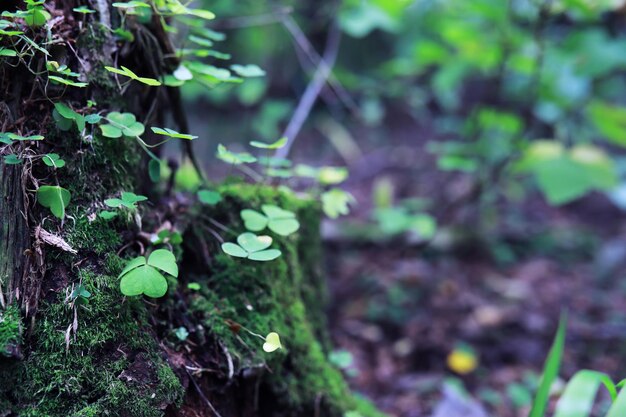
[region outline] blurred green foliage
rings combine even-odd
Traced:
[[[564,0],[477,0],[462,2],[447,0],[345,0],[338,5],[331,2],[257,1],[228,2],[218,0],[204,3],[220,17],[215,26],[227,34],[228,49],[237,63],[258,65],[268,76],[253,78],[238,86],[223,85],[209,93],[208,100],[254,108],[251,124],[253,131],[265,140],[275,139],[288,118],[315,65],[309,64],[282,23],[287,16],[294,18],[311,44],[321,53],[329,24],[336,18],[344,34],[334,76],[354,99],[359,117],[367,126],[394,122],[399,104],[435,139],[427,148],[437,156],[439,170],[463,172],[473,177],[484,194],[505,193],[508,187],[490,187],[496,183],[530,178],[551,204],[564,204],[594,191],[608,191],[618,185],[620,176],[614,159],[626,144],[626,83],[622,73],[626,70],[624,15],[620,1]],[[543,159],[535,161],[537,140],[562,148],[564,155],[545,164]],[[533,168],[517,169],[519,160]]]

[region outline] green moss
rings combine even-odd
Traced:
[[[161,417],[165,405],[180,402],[183,396],[183,389],[167,363],[159,355],[159,347],[147,324],[148,313],[140,299],[128,299],[123,302],[114,276],[98,274],[89,269],[81,270],[79,277],[82,283],[92,295],[87,305],[77,307],[77,332],[72,335],[67,349],[65,332],[74,321],[74,311],[61,297],[55,302],[45,304],[40,311],[39,319],[28,341],[31,351],[26,360],[15,369],[0,368],[0,377],[5,377],[10,372],[17,373],[15,387],[10,394],[20,416],[25,417],[46,415],[52,417],[106,415],[114,416]]]
[[[81,208],[69,212],[70,216],[76,219],[75,223],[69,227],[66,236],[66,240],[74,249],[79,250],[92,251],[99,255],[102,255],[111,252],[120,246],[121,240],[119,233],[115,228],[111,227],[114,222],[108,221],[94,215],[91,221]]]
[[[0,311],[0,356],[10,357],[16,346],[18,346],[21,341],[21,323],[19,309],[13,305],[9,305],[4,311]]]
[[[272,371],[263,376],[263,384],[272,394],[271,403],[276,402],[281,410],[288,410],[285,415],[309,415],[313,413],[317,402],[322,398],[323,415],[340,416],[346,411],[357,409],[360,405],[351,394],[340,371],[331,365],[327,359],[329,345],[324,314],[325,287],[320,269],[319,212],[317,204],[309,199],[301,199],[291,192],[262,186],[231,184],[219,188],[224,198],[212,215],[233,229],[230,241],[243,230],[238,212],[244,208],[259,208],[262,203],[273,203],[285,209],[297,212],[301,227],[298,233],[288,237],[273,236],[277,247],[282,251],[282,256],[273,262],[257,262],[233,258],[216,249],[214,269],[210,275],[189,277],[189,281],[195,281],[203,284],[200,292],[192,296],[190,307],[195,314],[203,314],[205,327],[224,343],[240,368],[266,364]],[[262,349],[263,340],[244,330],[234,333],[231,322],[235,322],[252,332],[263,335],[276,330],[280,335],[285,349],[266,354]],[[364,410],[363,416],[378,415]]]

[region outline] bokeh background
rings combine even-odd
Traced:
[[[625,237],[626,181],[626,7],[623,0],[302,0],[296,1],[204,0],[204,6],[215,13],[209,46],[181,33],[184,47],[214,51],[203,60],[223,70],[235,64],[252,65],[243,83],[223,82],[229,76],[218,72],[205,89],[183,86],[184,103],[194,131],[204,134],[193,146],[214,181],[233,173],[213,157],[220,143],[235,151],[249,151],[249,140],[274,141],[282,136],[334,35],[341,39],[332,72],[289,150],[292,166],[274,166],[272,182],[318,193],[337,186],[354,197],[348,215],[324,221],[325,261],[330,290],[329,322],[336,347],[332,360],[344,370],[354,390],[365,394],[390,415],[450,417],[526,416],[561,312],[569,310],[568,333],[562,375],[569,376],[582,367],[606,372],[618,380],[626,374],[624,363],[626,324]],[[331,180],[320,184],[297,174],[321,166],[346,167],[350,175],[338,185]],[[178,185],[193,184],[193,170],[182,161]]]

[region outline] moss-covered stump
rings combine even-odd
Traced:
[[[110,222],[87,215],[87,207],[74,210],[75,222],[66,224],[63,236],[79,253],[74,255],[50,249],[45,257],[48,265],[42,286],[43,299],[33,324],[20,322],[18,310],[12,306],[0,314],[0,344],[0,416],[214,416],[341,416],[350,410],[364,417],[381,415],[369,403],[351,394],[340,372],[327,361],[330,343],[326,332],[324,311],[325,287],[320,265],[319,214],[316,202],[295,196],[292,192],[259,185],[231,184],[219,187],[223,200],[216,206],[199,205],[171,198],[143,213],[143,232],[153,233],[167,220],[184,233],[183,243],[174,247],[180,269],[178,281],[170,280],[168,294],[159,300],[121,295],[118,276],[126,261],[115,254],[129,239],[121,239],[128,224],[121,218]],[[265,202],[296,212],[302,228],[290,237],[272,236],[283,255],[271,262],[258,262],[230,257],[219,250],[218,232],[225,241],[233,241],[244,229],[238,214],[242,208],[257,208]],[[263,352],[261,336],[273,331],[280,333],[284,348],[271,353]],[[72,292],[80,285],[91,294],[88,303],[79,303]],[[121,255],[129,258],[138,254],[127,248]]]

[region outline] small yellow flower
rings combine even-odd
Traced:
[[[462,347],[457,347],[448,355],[447,360],[447,364],[450,369],[459,374],[465,375],[470,373],[476,369],[478,365],[478,359],[476,355],[472,349],[464,346]]]

